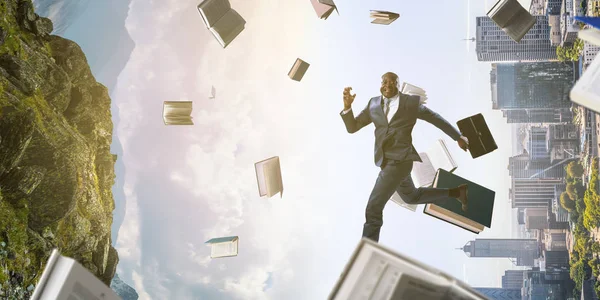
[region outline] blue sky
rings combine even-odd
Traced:
[[[341,15],[334,14],[326,21],[318,19],[308,1],[253,1],[231,0],[231,4],[247,21],[246,28],[228,48],[223,50],[203,24],[196,9],[197,1],[180,0],[148,1],[133,0],[126,26],[136,46],[112,96],[119,108],[121,121],[115,132],[123,143],[127,210],[117,245],[121,261],[117,270],[124,281],[135,287],[142,299],[325,299],[359,240],[364,222],[364,207],[379,170],[373,164],[373,125],[349,136],[339,115],[343,87],[351,85],[356,94],[355,111],[365,106],[369,98],[378,94],[381,74],[393,70],[402,79],[428,90],[428,106],[452,122],[480,112],[486,117],[500,149],[475,161],[441,132],[427,123],[418,123],[413,134],[416,149],[424,151],[439,137],[446,139],[459,165],[457,173],[497,191],[492,229],[486,229],[479,237],[510,237],[513,212],[508,203],[508,158],[512,153],[510,128],[499,112],[491,110],[489,77],[490,63],[477,62],[473,45],[460,40],[474,35],[475,16],[484,15],[493,1],[435,1],[435,7],[410,1],[381,0],[368,2],[336,1]],[[506,260],[469,259],[456,249],[477,236],[420,213],[413,213],[389,203],[385,211],[380,243],[467,281],[474,286],[500,286],[500,277],[511,264]],[[276,155],[280,156],[285,190],[284,198],[259,199],[254,174],[254,162]],[[194,127],[165,127],[161,121],[162,101],[194,100]],[[240,256],[210,261],[206,239],[228,235],[240,235]],[[401,18],[389,26],[371,25],[367,12],[372,9],[400,12]],[[311,64],[302,82],[294,82],[286,74],[297,56]],[[211,84],[217,88],[217,98],[208,100]]]

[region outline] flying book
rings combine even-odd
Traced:
[[[473,159],[494,151],[498,148],[494,138],[482,114],[477,114],[458,121],[457,126],[464,137],[468,138],[469,147],[468,149]]]
[[[600,17],[595,17],[579,16],[575,16],[574,19],[580,22],[585,23],[597,29],[600,29]]]
[[[299,58],[297,58],[297,59],[288,73],[288,76],[293,80],[297,81],[301,81],[301,80],[305,74],[309,66],[309,64]]]
[[[214,86],[212,86],[211,89],[211,97],[210,95],[209,99],[214,99],[216,95],[216,90]]]
[[[399,18],[399,14],[387,11],[370,10],[370,17],[375,19],[370,23],[376,24],[387,25],[388,25],[395,21],[395,20]]]
[[[209,244],[211,247],[211,258],[218,258],[236,256],[238,255],[238,251],[239,237],[237,236],[231,236],[227,237],[214,238],[209,240],[204,244]]]
[[[588,29],[580,30],[578,33],[578,37],[583,40],[587,42],[600,47],[600,30],[594,28],[590,28]]]
[[[488,11],[487,16],[491,18],[511,39],[518,43],[536,23],[536,18],[529,13],[517,0],[500,0]]]
[[[403,82],[401,86],[401,92],[402,94],[406,94],[422,96],[426,96],[426,92],[425,90],[421,88],[416,86],[409,83]]]
[[[460,202],[453,198],[448,197],[448,200],[441,204],[425,204],[424,213],[462,228],[477,234],[483,231],[485,227],[491,228],[491,223],[493,212],[495,196],[495,192],[482,186],[442,169],[438,169],[433,185],[434,188],[454,188],[462,184],[467,184],[468,188],[468,207],[467,211],[463,211]]]
[[[116,293],[88,270],[72,258],[61,256],[58,250],[53,249],[43,272],[32,295],[31,300],[79,299],[118,300],[122,300]]]
[[[465,283],[445,273],[399,253],[363,237],[356,248],[329,296],[327,300],[460,300],[486,300],[487,298],[480,294]]]
[[[163,106],[163,120],[166,125],[193,125],[192,116],[191,118],[192,108],[192,101],[164,101]]]
[[[594,59],[574,85],[570,92],[571,101],[598,113],[600,113],[600,55],[596,55]]]
[[[451,154],[446,144],[443,139],[439,139],[436,144],[426,152],[419,153],[422,162],[415,162],[413,165],[413,169],[411,173],[412,178],[416,187],[429,187],[433,184],[438,169],[440,168],[452,173],[458,166]]]
[[[337,10],[337,6],[334,4],[333,0],[311,0],[311,3],[317,15],[320,19],[322,19],[326,20],[334,10],[339,13]]]
[[[265,160],[255,163],[255,169],[257,178],[259,193],[260,197],[266,196],[269,198],[278,193],[280,193],[280,197],[282,197],[283,191],[283,187],[280,163],[279,157],[275,156]]]
[[[227,47],[243,30],[246,22],[231,6],[228,0],[205,0],[197,6],[199,12],[202,17],[204,22],[223,48]]]
[[[406,203],[402,197],[398,192],[394,192],[394,193],[390,199],[390,200],[398,205],[411,211],[416,212],[418,205],[416,204],[410,204]]]

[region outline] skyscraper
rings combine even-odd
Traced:
[[[508,166],[509,174],[512,178],[530,178],[532,175],[535,178],[563,178],[565,175],[564,164],[556,164],[554,167],[548,159],[540,160],[532,160],[527,150],[523,154],[517,155],[509,158],[509,162]]]
[[[473,288],[485,296],[490,300],[521,300],[521,290],[519,289],[492,288],[491,288]]]
[[[487,16],[476,17],[476,52],[479,61],[501,62],[518,61],[549,61],[557,59],[556,51],[556,47],[551,45],[550,36],[550,28],[547,16],[536,16],[536,23],[518,44],[514,41],[498,26]]]
[[[473,241],[469,241],[466,245],[461,248],[469,257],[504,258],[511,258],[516,259],[516,266],[533,266],[535,259],[540,257],[540,245],[536,239],[476,239]]]
[[[504,275],[502,277],[502,288],[507,289],[516,289],[520,290],[522,288],[524,279],[524,270],[506,270]]]
[[[503,116],[507,119],[507,123],[558,123],[571,122],[573,119],[573,115],[572,111],[568,108],[538,108],[534,109],[520,109],[502,110]]]
[[[563,182],[563,178],[511,178],[512,185],[509,191],[509,197],[512,203],[513,208],[544,207],[548,207],[555,196],[555,187]]]
[[[545,6],[546,14],[549,15],[559,15],[560,13],[562,2],[564,0],[546,0],[546,8]]]
[[[545,110],[555,108],[570,108],[572,104],[569,97],[569,93],[574,81],[574,70],[572,65],[559,62],[535,62],[531,63],[512,63],[492,64],[492,69],[490,73],[492,108],[504,110],[537,109]]]
[[[530,128],[528,148],[529,155],[531,160],[541,160],[550,161],[550,152],[548,148],[548,138],[547,140],[548,128],[544,127],[535,126]]]
[[[548,229],[549,225],[548,220],[548,207],[538,207],[534,208],[525,208],[525,225],[528,230],[535,229]]]

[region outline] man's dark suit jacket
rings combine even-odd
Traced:
[[[383,97],[381,96],[371,98],[365,109],[360,112],[355,119],[352,110],[345,114],[341,113],[342,118],[349,133],[353,133],[372,123],[375,125],[375,137],[374,158],[376,166],[381,166],[383,162],[384,158],[399,161],[422,161],[412,143],[412,131],[417,119],[421,119],[430,123],[444,132],[454,140],[458,140],[461,135],[459,131],[441,116],[419,103],[420,96],[400,94],[397,112],[394,115],[389,123],[384,113],[383,106]]]

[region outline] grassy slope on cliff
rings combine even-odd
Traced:
[[[114,205],[111,189],[114,179],[114,156],[109,153],[112,136],[112,125],[108,90],[94,80],[82,50],[74,42],[49,34],[53,28],[50,20],[36,16],[30,0],[0,0],[0,248],[0,296],[7,296],[17,286],[26,287],[37,282],[52,248],[58,248],[62,254],[73,257],[108,284],[114,275],[119,256],[111,245],[110,234]]]

